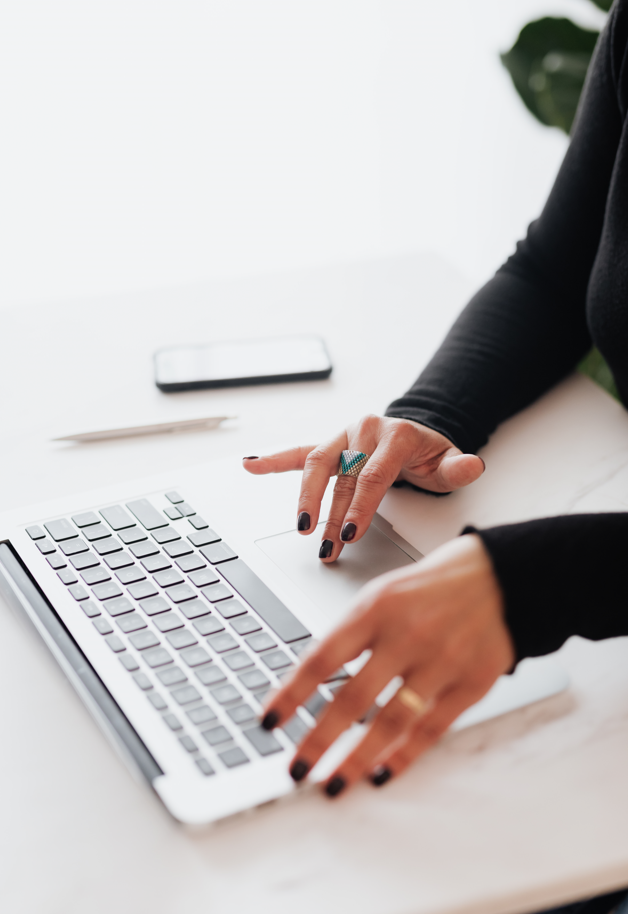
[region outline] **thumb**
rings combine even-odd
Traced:
[[[477,480],[483,473],[485,469],[484,461],[476,455],[459,453],[454,455],[444,457],[440,463],[434,475],[439,491],[447,492],[461,488]]]

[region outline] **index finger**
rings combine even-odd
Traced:
[[[262,475],[270,473],[279,473],[298,470],[303,470],[308,455],[316,447],[316,445],[294,447],[268,456],[243,457],[243,466],[248,472],[254,475]]]

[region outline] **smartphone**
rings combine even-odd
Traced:
[[[161,391],[173,392],[197,389],[321,379],[328,378],[333,370],[323,339],[315,336],[302,335],[289,337],[215,342],[202,345],[187,345],[161,349],[154,354],[156,384]]]

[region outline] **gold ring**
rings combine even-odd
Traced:
[[[402,686],[396,694],[396,698],[398,698],[401,703],[412,711],[418,716],[423,716],[427,710],[428,702],[423,699],[420,695],[410,688],[406,686]]]

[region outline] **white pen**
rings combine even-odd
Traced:
[[[225,420],[236,418],[232,416],[214,416],[200,418],[159,423],[140,426],[133,426],[86,432],[53,438],[52,441],[69,441],[82,442],[99,441],[119,438],[181,431],[200,430],[208,430],[216,428]]]

